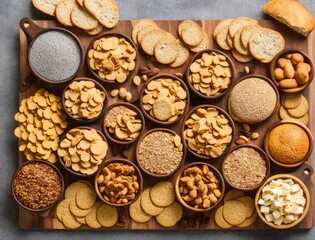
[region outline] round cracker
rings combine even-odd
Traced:
[[[246,56],[250,55],[249,49],[245,47],[244,46],[241,41],[241,34],[245,28],[246,27],[241,27],[243,28],[238,29],[236,33],[235,34],[233,41],[233,44],[236,50],[241,54]]]
[[[309,121],[309,115],[306,113],[305,115],[299,118],[291,118],[298,121],[299,121],[305,125],[307,125]]]
[[[192,46],[197,46],[202,42],[203,38],[203,33],[200,26],[196,23],[192,24],[184,26],[182,30],[180,35],[182,39],[187,45]]]
[[[232,49],[232,54],[235,59],[240,62],[245,63],[249,62],[253,60],[254,60],[253,56],[249,55],[244,55],[240,53],[235,49]]]
[[[156,119],[160,120],[161,121],[165,121],[172,117],[173,107],[173,106],[168,97],[161,97],[156,100],[153,105],[153,113]]]
[[[287,94],[284,100],[284,107],[288,109],[292,109],[296,108],[301,104],[302,100],[302,94],[300,93],[293,93],[291,94]]]
[[[63,199],[57,206],[56,211],[56,215],[59,220],[62,221],[62,216],[67,210],[68,208],[69,210],[69,205],[72,199],[70,198],[65,198],[67,199]]]
[[[163,208],[155,205],[154,204],[151,200],[150,195],[151,188],[146,188],[142,193],[140,199],[142,210],[146,213],[152,216],[156,216],[160,214],[163,210]]]
[[[258,21],[254,19],[246,17],[240,17],[235,19],[230,23],[229,28],[229,35],[233,38],[237,30],[242,27],[252,25],[258,25]]]
[[[137,43],[140,44],[141,44],[141,42],[145,34],[149,31],[153,29],[158,29],[158,26],[156,25],[150,25],[146,26],[140,29],[137,34]]]
[[[150,192],[150,196],[153,203],[158,206],[163,207],[169,206],[170,205],[174,202],[175,198],[174,184],[172,182],[166,181],[162,181],[160,182],[159,182],[153,186]]]
[[[296,108],[292,109],[288,109],[288,112],[292,117],[297,118],[303,117],[308,111],[309,105],[307,100],[302,94],[301,97],[301,104]]]
[[[215,213],[215,221],[218,226],[225,229],[230,228],[233,226],[227,222],[223,217],[223,206],[220,206]]]
[[[97,221],[103,226],[106,227],[110,227],[114,226],[117,222],[118,218],[118,213],[117,209],[113,206],[104,203],[97,208],[96,217]]]
[[[68,186],[65,191],[65,198],[71,198],[75,197],[77,193],[81,188],[85,188],[87,186],[86,183],[79,181],[75,182],[74,182],[69,185]]]
[[[132,32],[132,39],[137,46],[139,44],[137,40],[137,35],[139,30],[145,27],[150,26],[157,26],[155,22],[153,20],[149,19],[141,19],[137,21],[133,27]]]
[[[198,45],[194,47],[189,47],[190,51],[194,52],[196,53],[208,48],[209,48],[209,43],[210,45],[209,39],[207,33],[203,31],[203,38],[202,42]]]
[[[162,37],[156,44],[154,48],[154,54],[157,61],[163,64],[169,64],[175,61],[179,54],[179,47],[174,38],[169,36],[165,36],[167,37]]]
[[[185,20],[181,22],[178,26],[178,35],[181,36],[183,29],[188,26],[192,25],[197,24],[197,23],[191,20]]]
[[[77,193],[75,198],[77,206],[82,209],[87,209],[92,208],[96,200],[96,194],[94,190],[88,187],[87,187],[80,189]]]
[[[236,189],[233,189],[231,190],[225,194],[224,199],[224,203],[228,202],[227,201],[236,199],[245,195],[245,191],[241,191]]]
[[[74,198],[70,201],[69,208],[71,213],[76,217],[83,217],[87,216],[90,211],[91,211],[91,208],[87,209],[82,209],[77,206],[76,201]]]
[[[98,207],[103,203],[100,201],[96,201],[91,210],[87,216],[85,218],[86,224],[90,227],[96,229],[101,227],[102,226],[97,220],[96,215]]]
[[[149,55],[154,55],[154,49],[157,42],[163,37],[167,36],[167,34],[164,30],[157,28],[159,29],[153,29],[149,31],[144,35],[142,40],[140,44],[144,52]]]
[[[224,218],[229,224],[234,225],[238,225],[242,223],[246,218],[246,209],[245,205],[241,202],[236,200],[230,200],[225,203],[223,207],[223,216]]]
[[[249,40],[251,35],[252,34],[257,31],[261,29],[262,28],[258,25],[248,25],[250,26],[245,26],[244,29],[241,34],[241,41],[244,47],[247,48],[248,48],[249,44]]]
[[[177,39],[176,42],[178,44],[179,48],[179,53],[175,61],[170,64],[171,67],[178,67],[182,65],[188,60],[189,56],[189,50],[186,46],[182,41],[181,39]]]
[[[254,211],[250,217],[245,219],[241,224],[237,225],[237,227],[239,227],[243,228],[247,227],[251,225],[256,221],[257,217],[257,215],[258,215],[256,211]]]
[[[177,202],[173,202],[170,206],[165,207],[161,213],[157,216],[156,217],[157,222],[161,225],[165,227],[171,227],[173,226],[182,218],[183,212],[181,205]]]
[[[280,106],[279,113],[280,118],[283,120],[284,119],[288,119],[293,117],[288,113],[288,111],[282,106]]]
[[[227,50],[231,50],[231,48],[228,43],[227,40],[228,30],[228,26],[225,27],[219,31],[217,35],[216,36],[216,41],[217,43],[222,49]]]
[[[249,218],[253,213],[255,209],[255,205],[254,201],[251,197],[247,196],[243,196],[236,199],[236,200],[241,202],[245,205],[246,211],[246,218]]]
[[[61,217],[61,220],[65,227],[72,229],[75,229],[80,227],[81,225],[81,223],[77,222],[75,217],[70,211],[69,206],[63,213]]]
[[[81,224],[86,224],[86,222],[85,217],[75,217],[76,221],[80,223]]]
[[[140,223],[144,223],[148,221],[152,218],[152,216],[144,212],[142,208],[141,207],[141,194],[136,201],[132,203],[129,207],[129,213],[131,218],[136,222]]]
[[[215,39],[217,35],[224,27],[228,27],[234,19],[232,18],[228,18],[221,20],[216,26],[214,29],[212,34],[214,39]]]
[[[231,49],[235,48],[234,47],[233,39],[228,33],[227,35],[227,39],[226,39],[228,44]]]

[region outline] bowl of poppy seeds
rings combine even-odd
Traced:
[[[83,48],[78,38],[73,34],[67,30],[59,28],[50,28],[39,32],[30,44],[29,48],[28,57],[30,68],[33,74],[40,79],[46,82],[53,83],[62,83],[67,82],[74,78],[78,73],[83,62]]]

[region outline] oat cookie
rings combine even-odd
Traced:
[[[246,211],[246,218],[248,218],[252,215],[255,210],[255,205],[254,201],[251,197],[247,196],[243,196],[236,199],[236,200],[241,202],[245,205]]]
[[[151,199],[154,204],[161,207],[165,207],[170,205],[171,204],[172,204],[175,199],[175,195],[174,186],[172,182],[164,181],[160,182],[159,182],[152,187],[150,194]]]
[[[233,200],[243,196],[245,195],[245,191],[235,190],[237,189],[233,189],[231,190],[225,194],[224,199],[224,203],[228,202],[229,200]]]
[[[163,208],[161,207],[155,206],[150,197],[150,194],[151,188],[148,188],[144,190],[141,195],[141,206],[143,210],[143,211],[152,216],[156,216],[160,214],[163,210]]]
[[[79,182],[75,182],[71,183],[66,189],[65,192],[65,196],[66,200],[67,198],[71,198],[75,197],[78,191],[83,188],[87,187],[87,185],[85,183],[81,182],[77,181]]]
[[[304,116],[308,111],[309,105],[307,100],[302,94],[301,96],[301,104],[297,107],[293,109],[288,109],[288,113],[292,116],[296,118],[299,118]]]
[[[165,227],[171,227],[173,226],[182,218],[183,212],[181,205],[177,202],[173,202],[171,205],[163,209],[163,211],[157,216],[156,217],[157,222],[161,225]]]
[[[66,227],[71,229],[75,229],[80,227],[82,225],[78,222],[77,222],[75,217],[70,211],[69,207],[67,208],[66,208],[61,217],[61,221],[64,225]]]
[[[73,199],[70,201],[69,208],[71,213],[76,217],[83,217],[87,216],[91,209],[90,208],[88,209],[82,209],[77,206],[76,201],[77,200]]]
[[[156,100],[153,105],[153,113],[154,115],[158,120],[165,121],[171,117],[172,115],[172,104],[169,99],[168,97],[161,97]]]
[[[101,227],[103,225],[99,225],[101,224],[97,221],[96,215],[98,207],[103,203],[100,201],[96,201],[88,215],[85,218],[86,224],[90,227],[96,229]]]
[[[106,204],[101,204],[97,209],[96,216],[97,220],[102,226],[107,227],[111,227],[115,225],[118,219],[118,213],[117,209],[113,206]]]
[[[223,206],[220,206],[217,210],[215,214],[215,221],[218,226],[225,229],[230,228],[233,226],[227,222],[223,217]]]
[[[82,209],[87,209],[91,208],[94,204],[96,200],[96,194],[94,190],[88,187],[84,188],[83,188],[78,191],[76,197],[76,202],[77,206],[81,208]]]
[[[293,93],[292,94],[288,94],[284,95],[286,96],[284,100],[284,104],[283,104],[285,108],[289,109],[293,109],[296,108],[301,104],[302,100],[302,94],[300,93]]]
[[[141,207],[141,194],[136,201],[132,203],[129,207],[129,213],[131,218],[135,221],[139,223],[144,223],[148,221],[152,218],[152,216],[144,212],[142,208]]]
[[[67,198],[63,200],[57,205],[56,212],[56,214],[57,218],[61,221],[62,217],[69,207],[70,201],[73,199],[69,198]]]
[[[223,207],[223,216],[226,221],[230,224],[234,225],[238,225],[242,223],[246,218],[246,209],[245,205],[241,202],[236,200],[231,200],[227,202],[226,202]]]
[[[75,216],[76,221],[80,223],[81,224],[86,224],[86,222],[85,217],[79,217]]]
[[[241,224],[240,224],[236,226],[239,227],[243,228],[247,227],[251,225],[256,221],[257,217],[257,215],[258,215],[256,211],[254,211],[251,216],[245,219]]]

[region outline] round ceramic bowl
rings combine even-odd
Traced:
[[[212,108],[216,109],[219,113],[219,114],[223,114],[229,122],[229,124],[232,129],[231,137],[232,137],[230,142],[220,156],[216,158],[213,158],[210,156],[199,154],[195,151],[189,147],[189,145],[185,139],[184,144],[184,145],[193,156],[203,160],[206,161],[218,159],[226,153],[233,142],[233,140],[235,137],[235,127],[234,122],[229,114],[221,108],[217,106],[213,105],[205,104],[204,105],[200,105],[195,107],[189,111],[189,112],[185,117],[182,123],[181,131],[182,137],[184,140],[185,138],[185,133],[184,133],[187,128],[186,126],[186,122],[191,116],[193,114],[200,108]]]
[[[229,185],[233,188],[236,189],[243,191],[251,191],[256,189],[260,187],[266,180],[269,176],[270,172],[270,163],[268,157],[264,151],[260,148],[254,145],[248,144],[243,144],[234,147],[230,149],[229,150],[225,156],[222,162],[222,173],[223,177],[228,184]],[[252,187],[240,187],[234,184],[229,180],[227,172],[225,170],[224,165],[229,155],[236,150],[241,148],[251,148],[258,152],[263,158],[265,162],[266,170],[266,174],[264,178],[259,183]]]
[[[132,162],[130,160],[119,158],[113,158],[107,160],[103,162],[96,174],[94,180],[94,186],[98,197],[104,202],[110,205],[117,207],[121,207],[129,205],[135,201],[138,198],[142,191],[143,187],[143,179],[140,171],[136,165]],[[106,196],[106,191],[109,191],[110,184],[107,188],[107,184],[106,186],[101,186],[101,187],[98,185],[102,183],[106,180],[100,181],[99,177],[103,172],[106,173],[111,170],[109,168],[108,170],[108,165],[113,163],[118,163],[131,166],[133,167],[135,171],[134,175],[136,175],[138,179],[132,182],[137,182],[138,189],[137,192],[128,194],[130,193],[123,194],[127,196],[134,194],[134,198],[129,200],[128,202],[122,203],[114,203],[116,202],[110,200],[110,198],[106,199],[103,197]],[[101,188],[103,188],[102,191],[103,191],[101,194]],[[134,187],[134,184],[131,185]],[[129,176],[131,175],[127,175],[125,176]],[[109,180],[112,181],[113,179]],[[105,192],[105,194],[102,193]]]
[[[11,182],[11,189],[13,197],[20,207],[33,213],[44,214],[42,213],[48,212],[62,199],[64,192],[64,181],[63,176],[58,168],[54,165],[46,161],[42,160],[31,160],[33,161],[28,161],[21,164],[16,170],[13,175]],[[55,171],[60,179],[61,186],[61,190],[57,198],[53,203],[48,206],[44,208],[35,209],[30,207],[23,204],[16,195],[16,192],[14,188],[14,181],[19,173],[23,167],[30,165],[31,164],[42,164],[48,166],[54,171]],[[42,183],[37,184],[41,187],[42,187]]]
[[[287,168],[293,168],[297,167],[301,165],[306,161],[307,161],[311,154],[313,149],[314,140],[312,134],[308,128],[303,124],[295,120],[282,120],[272,124],[266,131],[264,138],[264,149],[270,160],[277,165]],[[278,161],[271,155],[269,150],[268,148],[268,144],[270,133],[275,127],[282,125],[283,124],[292,124],[296,125],[300,127],[304,130],[308,137],[309,141],[309,148],[307,153],[304,158],[300,161],[295,163],[289,164],[283,163]]]
[[[119,102],[120,103],[115,103],[111,105],[107,108],[106,113],[104,117],[102,125],[106,138],[115,143],[119,145],[128,145],[133,143],[140,137],[144,130],[145,124],[145,120],[142,113],[141,112],[138,108],[133,105],[129,103]],[[136,119],[140,119],[141,121],[142,126],[138,136],[132,140],[126,140],[126,141],[118,139],[115,135],[115,133],[110,133],[108,127],[105,126],[105,121],[106,117],[111,110],[116,107],[120,107],[118,106],[123,106],[137,113],[136,118]]]
[[[274,175],[267,179],[266,181],[259,189],[256,193],[255,200],[255,205],[258,215],[263,222],[269,226],[273,228],[280,229],[285,229],[292,228],[302,222],[306,216],[309,210],[311,200],[310,196],[309,191],[305,184],[312,175],[313,171],[313,169],[310,164],[306,163],[304,163],[296,172],[289,174],[280,174]],[[289,179],[293,180],[293,182],[299,184],[303,190],[304,196],[306,200],[303,213],[298,217],[298,219],[290,223],[277,225],[273,222],[271,221],[267,221],[266,217],[264,215],[261,211],[261,206],[258,202],[261,197],[263,189],[273,181],[277,180],[280,179],[284,180]]]
[[[83,124],[88,124],[97,120],[103,115],[108,103],[108,96],[106,91],[104,87],[98,82],[93,79],[84,77],[79,77],[81,78],[76,78],[69,83],[64,89],[63,93],[62,94],[62,102],[64,111],[69,118],[74,121],[80,124],[85,125]],[[69,89],[69,86],[74,82],[78,82],[80,81],[89,81],[94,83],[95,84],[95,88],[105,93],[105,99],[103,102],[103,106],[101,112],[95,117],[91,119],[83,118],[75,118],[68,110],[65,103],[66,100],[65,95],[66,91],[70,90]]]
[[[143,87],[140,93],[139,102],[140,109],[145,117],[146,118],[152,122],[159,125],[166,126],[173,124],[179,121],[187,112],[190,101],[190,98],[189,91],[184,81],[177,77],[173,75],[169,74],[160,74],[154,76],[147,81]],[[149,111],[148,111],[144,109],[143,98],[148,85],[154,80],[160,79],[162,78],[169,78],[175,81],[176,81],[180,82],[180,86],[184,89],[187,95],[186,100],[186,105],[183,114],[179,115],[175,120],[171,121],[162,121],[155,118],[150,115]]]
[[[272,80],[279,90],[283,92],[290,93],[294,93],[299,92],[305,89],[312,81],[314,77],[314,66],[312,61],[305,53],[300,50],[296,48],[287,48],[277,54],[273,59],[270,64],[270,75]],[[310,65],[311,69],[309,73],[309,79],[306,83],[295,88],[281,88],[279,85],[279,81],[277,81],[274,75],[274,71],[278,66],[278,62],[279,58],[284,58],[287,54],[291,54],[293,53],[297,53],[301,54],[304,58],[304,62]]]
[[[175,184],[175,192],[177,200],[181,203],[181,205],[190,210],[194,212],[205,212],[210,210],[214,208],[220,203],[223,198],[223,197],[225,190],[225,184],[222,176],[218,170],[213,166],[210,164],[202,162],[194,162],[187,165],[183,168],[181,170],[176,177]],[[196,166],[202,171],[204,165],[208,167],[208,168],[214,175],[217,178],[218,182],[218,188],[216,189],[220,190],[221,194],[220,196],[216,197],[217,201],[217,202],[210,205],[210,207],[206,208],[197,208],[191,205],[190,205],[183,199],[182,194],[180,188],[183,187],[181,180],[180,180],[184,173],[187,169]],[[190,177],[194,176],[194,173],[190,174],[189,173]]]
[[[165,128],[155,128],[148,131],[140,137],[139,141],[137,142],[136,149],[136,160],[137,164],[141,170],[143,172],[152,177],[162,179],[170,177],[176,173],[182,166],[186,157],[186,149],[184,146],[184,141],[181,137],[181,144],[183,144],[182,153],[182,158],[180,162],[176,168],[172,171],[167,174],[160,174],[152,172],[147,169],[141,164],[138,152],[139,152],[139,147],[145,137],[152,133],[159,131],[163,131],[164,132],[169,133],[175,136],[178,134],[169,129]],[[159,146],[156,146],[156,148],[159,148]],[[159,159],[156,160],[159,161]]]
[[[127,82],[133,74],[137,67],[138,54],[137,49],[137,48],[131,39],[125,35],[120,33],[119,33],[110,32],[99,35],[98,35],[94,38],[92,40],[87,50],[86,63],[87,66],[89,71],[93,76],[93,77],[101,82],[106,83],[115,84],[113,83],[120,84],[115,80],[109,80],[105,78],[100,77],[98,73],[94,70],[92,68],[90,64],[89,57],[89,52],[92,48],[93,50],[94,43],[98,40],[102,38],[113,37],[122,38],[124,39],[134,48],[135,52],[136,55],[134,60],[135,62],[135,66],[133,70],[129,72],[125,81],[123,82]]]
[[[96,171],[94,173],[90,174],[85,174],[78,171],[73,170],[71,167],[68,167],[66,166],[64,158],[58,155],[58,158],[60,163],[64,169],[72,175],[82,178],[85,178],[90,177],[95,175]],[[105,137],[102,132],[94,128],[86,126],[78,126],[80,127],[75,127],[71,129],[69,129],[69,131],[62,134],[60,138],[60,142],[59,145],[65,139],[68,132],[74,129],[92,130],[92,129],[96,131],[97,133],[107,144],[108,146],[108,143]],[[102,162],[104,162],[105,156]],[[101,164],[99,164],[98,167],[99,168]],[[108,150],[107,153],[108,155]]]
[[[217,99],[222,97],[229,92],[230,89],[233,84],[235,77],[235,68],[232,60],[223,52],[219,50],[213,49],[205,49],[195,54],[191,59],[188,65],[188,67],[185,74],[187,84],[190,90],[196,95],[206,100],[212,100]],[[231,70],[231,76],[229,86],[224,90],[217,93],[219,94],[209,95],[205,94],[195,88],[189,79],[192,73],[190,69],[190,67],[196,60],[201,59],[202,55],[205,53],[210,53],[212,52],[222,55],[226,58],[226,60],[229,64],[229,66]]]

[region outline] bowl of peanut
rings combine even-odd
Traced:
[[[102,201],[108,204],[115,206],[125,206],[129,205],[135,201],[139,196],[142,191],[143,185],[143,179],[140,171],[136,165],[132,162],[126,159],[118,158],[113,158],[104,162],[100,167],[95,176],[94,183],[95,189],[98,196]]]
[[[271,78],[280,91],[290,93],[294,93],[299,92],[306,88],[310,84],[314,77],[314,66],[312,60],[303,52],[298,49],[294,48],[287,48],[280,52],[275,56],[270,64],[270,72]]]
[[[222,176],[218,170],[210,164],[202,162],[194,162],[189,164],[182,169],[176,178],[175,189],[176,196],[179,202],[185,207],[190,210],[198,212],[203,212],[208,211],[212,209],[219,204],[223,197],[223,194],[225,190],[225,184]]]

